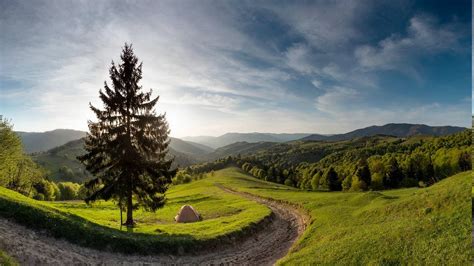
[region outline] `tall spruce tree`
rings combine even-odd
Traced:
[[[334,169],[333,167],[330,167],[326,174],[325,178],[328,185],[329,190],[332,191],[338,191],[342,190],[342,187],[340,182],[339,182],[337,173]]]
[[[358,179],[361,180],[367,185],[367,187],[371,185],[371,176],[370,169],[369,167],[366,159],[363,159],[359,161],[357,170],[356,171],[356,176],[360,178]]]
[[[97,122],[88,121],[89,131],[85,143],[86,154],[77,158],[85,164],[88,171],[93,174],[95,178],[85,184],[90,192],[86,199],[87,203],[100,199],[107,200],[116,200],[121,209],[126,206],[127,218],[124,225],[133,226],[133,209],[140,206],[150,211],[154,211],[164,205],[166,199],[164,194],[177,170],[171,170],[172,159],[167,159],[169,140],[168,135],[170,131],[164,114],[157,115],[155,109],[159,96],[152,98],[152,90],[143,93],[142,87],[138,84],[142,77],[142,63],[138,64],[138,59],[134,54],[131,45],[125,44],[121,56],[121,63],[117,66],[113,61],[109,71],[112,87],[104,81],[104,89],[99,91],[100,97],[103,103],[104,111],[90,105],[97,118]]]

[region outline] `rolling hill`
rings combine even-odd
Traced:
[[[77,156],[84,154],[84,139],[77,139],[69,142],[63,145],[56,147],[45,152],[39,152],[32,155],[33,160],[49,171],[51,180],[56,181],[70,181],[78,183],[82,183],[90,178],[90,174],[85,169],[81,162],[76,159]],[[170,155],[175,157],[174,167],[185,167],[199,162],[197,158],[207,153],[204,146],[196,145],[178,139],[172,138],[170,146]]]
[[[128,253],[132,252],[150,254],[181,249],[187,252],[203,246],[205,242],[224,235],[235,244],[241,244],[237,239],[228,237],[229,232],[242,232],[241,228],[257,222],[270,213],[266,207],[219,189],[223,187],[284,203],[307,214],[308,218],[307,227],[285,257],[276,262],[280,265],[469,265],[471,261],[471,201],[469,197],[472,175],[472,171],[464,172],[450,177],[428,188],[415,188],[362,192],[311,192],[298,190],[256,179],[235,168],[227,168],[216,172],[199,181],[172,187],[168,194],[169,201],[166,206],[155,213],[147,213],[140,209],[136,211],[141,227],[136,228],[134,232],[124,232],[119,228],[116,208],[109,201],[88,206],[84,203],[75,201],[52,202],[36,201],[4,188],[0,188],[0,216],[11,219],[28,227],[38,229],[71,242],[98,249]],[[171,219],[184,201],[191,202],[201,210],[205,220],[192,224],[177,224]],[[225,242],[214,242],[211,247],[215,250],[217,245]]]
[[[272,142],[257,142],[253,143],[245,142],[237,142],[218,148],[214,152],[207,154],[204,158],[207,160],[213,160],[229,156],[246,155],[252,154],[262,150],[265,150],[277,144],[278,143]]]
[[[202,136],[184,137],[183,140],[190,141],[198,143],[203,144],[216,149],[233,143],[240,142],[247,142],[251,143],[262,142],[285,142],[300,139],[309,135],[305,133],[283,133],[279,134],[275,133],[261,133],[255,132],[253,133],[227,133],[223,135],[217,137],[207,136]]]
[[[317,134],[310,135],[302,138],[301,140],[330,141],[336,141],[347,140],[362,137],[372,136],[377,135],[386,135],[398,137],[406,137],[418,135],[440,136],[447,135],[459,132],[464,130],[465,128],[461,127],[447,126],[430,126],[421,124],[391,123],[381,126],[372,126],[360,129],[355,130],[344,134],[339,134],[328,136],[321,135]]]
[[[186,154],[192,155],[195,156],[201,156],[210,153],[214,151],[215,150],[203,144],[195,143],[190,141],[186,141],[176,138],[171,137],[170,147],[176,151]]]
[[[76,140],[82,138],[86,136],[86,132],[82,131],[67,129],[57,129],[52,131],[40,132],[23,132],[19,131],[15,133],[21,138],[25,152],[30,153],[46,151],[55,147],[60,146],[70,141]]]
[[[86,132],[82,131],[67,129],[56,129],[56,130],[41,132],[27,132],[17,131],[16,134],[21,138],[25,152],[28,153],[44,152],[72,141],[80,139],[86,136]],[[188,141],[184,141],[180,139],[171,137],[170,147],[177,151],[185,154],[200,155],[206,154],[212,152],[214,149],[202,144]]]
[[[464,172],[450,177],[430,187],[422,189],[418,188],[398,189],[380,192],[375,191],[346,193],[340,192],[309,192],[280,189],[271,183],[244,177],[231,168],[215,172],[227,186],[249,193],[293,204],[309,212],[311,219],[305,233],[286,257],[279,261],[278,265],[401,265],[414,264],[437,265],[441,264],[460,265],[467,265],[471,263],[471,210],[469,194],[472,171]]]

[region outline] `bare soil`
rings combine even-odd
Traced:
[[[213,250],[207,250],[194,255],[155,255],[151,256],[133,255],[105,252],[79,246],[66,241],[50,237],[45,233],[32,230],[4,219],[0,219],[0,249],[4,250],[11,256],[17,259],[21,265],[171,265],[207,265],[211,264],[216,265],[242,264],[249,265],[272,265],[279,259],[285,256],[306,227],[307,217],[296,209],[286,204],[235,191],[222,187],[226,192],[240,195],[270,207],[273,213],[271,221],[257,232],[232,244],[225,244],[221,247]]]

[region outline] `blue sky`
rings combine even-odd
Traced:
[[[133,43],[136,55],[143,61],[143,88],[153,88],[160,96],[158,112],[166,112],[173,136],[218,135],[228,132],[292,132],[339,133],[370,125],[397,122],[471,126],[471,1],[297,1],[14,1],[0,1],[0,114],[12,120],[16,130],[41,131],[59,128],[87,129],[87,119],[94,119],[87,103],[99,106],[98,92],[107,78],[111,60],[118,60],[121,48],[125,42]]]

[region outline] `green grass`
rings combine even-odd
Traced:
[[[141,210],[134,211],[134,218],[137,224],[133,232],[152,234],[189,235],[197,239],[209,239],[235,231],[240,230],[252,223],[256,223],[264,217],[270,214],[269,209],[252,201],[227,193],[214,186],[215,179],[210,177],[190,183],[173,187],[167,192],[167,204],[156,212],[149,212]],[[111,202],[102,201],[89,206],[82,201],[53,202],[43,203],[60,211],[76,215],[98,224],[113,228],[120,229],[120,217],[118,208]],[[197,223],[179,224],[175,223],[174,218],[179,210],[185,204],[192,205],[202,216],[203,220]]]
[[[441,264],[462,265],[471,264],[471,211],[469,195],[471,184],[471,172],[465,172],[448,178],[426,189],[411,188],[377,192],[355,193],[333,192],[308,192],[289,189],[269,183],[256,180],[235,169],[226,169],[215,173],[224,184],[251,193],[296,204],[308,211],[311,216],[311,223],[302,238],[288,255],[280,261],[281,264],[300,265],[312,264],[341,265],[367,264],[378,265],[418,264],[437,265]]]
[[[3,266],[15,266],[19,265],[17,261],[11,257],[5,252],[1,250],[0,251],[0,265]]]
[[[266,207],[254,202],[225,192],[214,186],[215,178],[209,177],[204,179],[187,184],[173,187],[167,193],[168,201],[165,207],[154,213],[137,210],[134,214],[137,224],[132,233],[127,231],[125,226],[120,232],[120,218],[118,208],[110,202],[99,202],[89,206],[80,201],[62,202],[42,202],[31,199],[4,188],[0,188],[0,215],[13,218],[19,222],[31,227],[49,230],[55,236],[62,237],[79,244],[101,249],[107,249],[129,253],[134,252],[148,254],[160,252],[174,252],[190,250],[196,250],[197,246],[204,248],[208,245],[215,245],[223,241],[229,241],[230,236],[242,236],[247,229],[252,229],[272,212]],[[173,219],[183,204],[192,204],[201,214],[204,220],[194,223],[176,224]]]
[[[364,193],[322,192],[308,192],[255,179],[235,168],[226,168],[202,180],[174,187],[168,193],[169,201],[166,207],[155,213],[136,212],[138,226],[132,234],[118,230],[118,211],[111,203],[101,202],[90,207],[80,202],[39,202],[22,196],[14,192],[0,188],[0,215],[11,217],[28,226],[46,229],[56,235],[87,246],[117,251],[146,253],[187,251],[200,247],[216,245],[215,240],[224,241],[229,234],[243,235],[244,229],[250,227],[269,214],[269,210],[265,207],[237,196],[226,193],[216,187],[217,183],[238,190],[295,204],[304,209],[311,217],[307,230],[287,256],[280,260],[279,264],[298,265],[316,264],[331,265],[352,265],[356,264],[387,265],[423,264],[428,265],[471,265],[471,202],[469,195],[472,177],[469,171],[448,178],[426,189],[416,188]],[[192,204],[203,214],[204,221],[191,224],[175,224],[172,219],[182,204]]]

